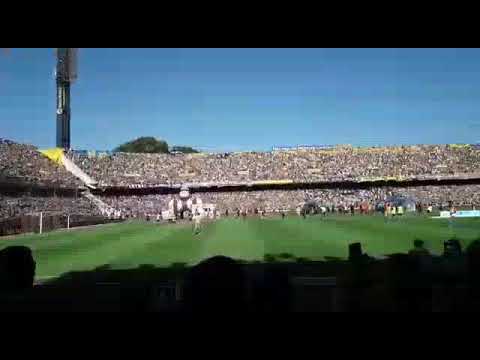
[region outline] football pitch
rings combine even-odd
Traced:
[[[323,260],[330,257],[343,258],[348,257],[348,243],[361,242],[363,250],[370,255],[379,256],[400,252],[406,252],[412,248],[414,239],[424,240],[426,248],[435,254],[442,254],[444,241],[452,237],[459,239],[464,247],[472,241],[480,238],[480,219],[473,218],[449,220],[410,215],[386,220],[383,216],[313,216],[305,219],[292,215],[283,220],[278,217],[263,219],[223,219],[204,225],[198,236],[193,234],[191,225],[132,222],[40,234],[32,234],[0,239],[0,249],[10,245],[26,245],[32,249],[37,265],[37,279],[53,278],[71,271],[91,270],[106,265],[113,269],[129,269],[148,264],[158,267],[167,267],[175,263],[195,264],[203,259],[219,254],[249,261],[263,261],[266,255],[282,255],[292,261],[299,257],[314,260]]]

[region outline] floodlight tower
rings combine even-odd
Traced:
[[[70,87],[77,77],[77,48],[58,48],[56,51],[57,55],[56,74],[57,101],[56,120],[56,146],[69,150],[71,145],[70,136],[70,121],[71,117],[70,100]]]

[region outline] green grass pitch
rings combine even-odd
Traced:
[[[220,254],[246,260],[263,260],[264,255],[285,253],[314,260],[321,260],[325,257],[346,257],[348,253],[348,243],[361,241],[364,251],[371,255],[377,256],[398,252],[406,252],[411,249],[414,238],[424,239],[426,248],[439,255],[443,249],[443,241],[453,236],[460,240],[464,247],[480,236],[480,219],[456,219],[451,221],[420,216],[408,216],[386,220],[383,216],[348,216],[316,216],[303,219],[293,215],[283,220],[278,217],[263,219],[222,219],[204,226],[201,234],[193,235],[192,226],[176,225],[163,225],[137,222],[105,225],[97,227],[30,235],[24,235],[0,239],[0,248],[12,245],[27,245],[33,250],[37,265],[37,278],[55,277],[67,272],[77,270],[89,270],[107,264],[114,269],[134,268],[146,264],[162,267],[178,262],[193,264],[211,256]]]

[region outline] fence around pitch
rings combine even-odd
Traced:
[[[67,228],[68,225],[71,228],[75,227],[93,225],[106,223],[111,221],[101,216],[91,216],[71,214],[69,219],[68,216],[64,214],[53,214],[43,213],[42,215],[38,214],[32,215],[24,215],[2,220],[0,220],[0,236],[15,235],[25,233],[40,233],[40,223],[42,224],[41,228],[41,232],[47,232],[59,229]]]

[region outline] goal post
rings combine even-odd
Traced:
[[[71,213],[57,213],[53,214],[48,212],[40,212],[36,213],[38,220],[38,230],[39,234],[43,234],[46,230],[48,232],[52,230],[61,229],[65,229],[70,230],[71,226]]]

